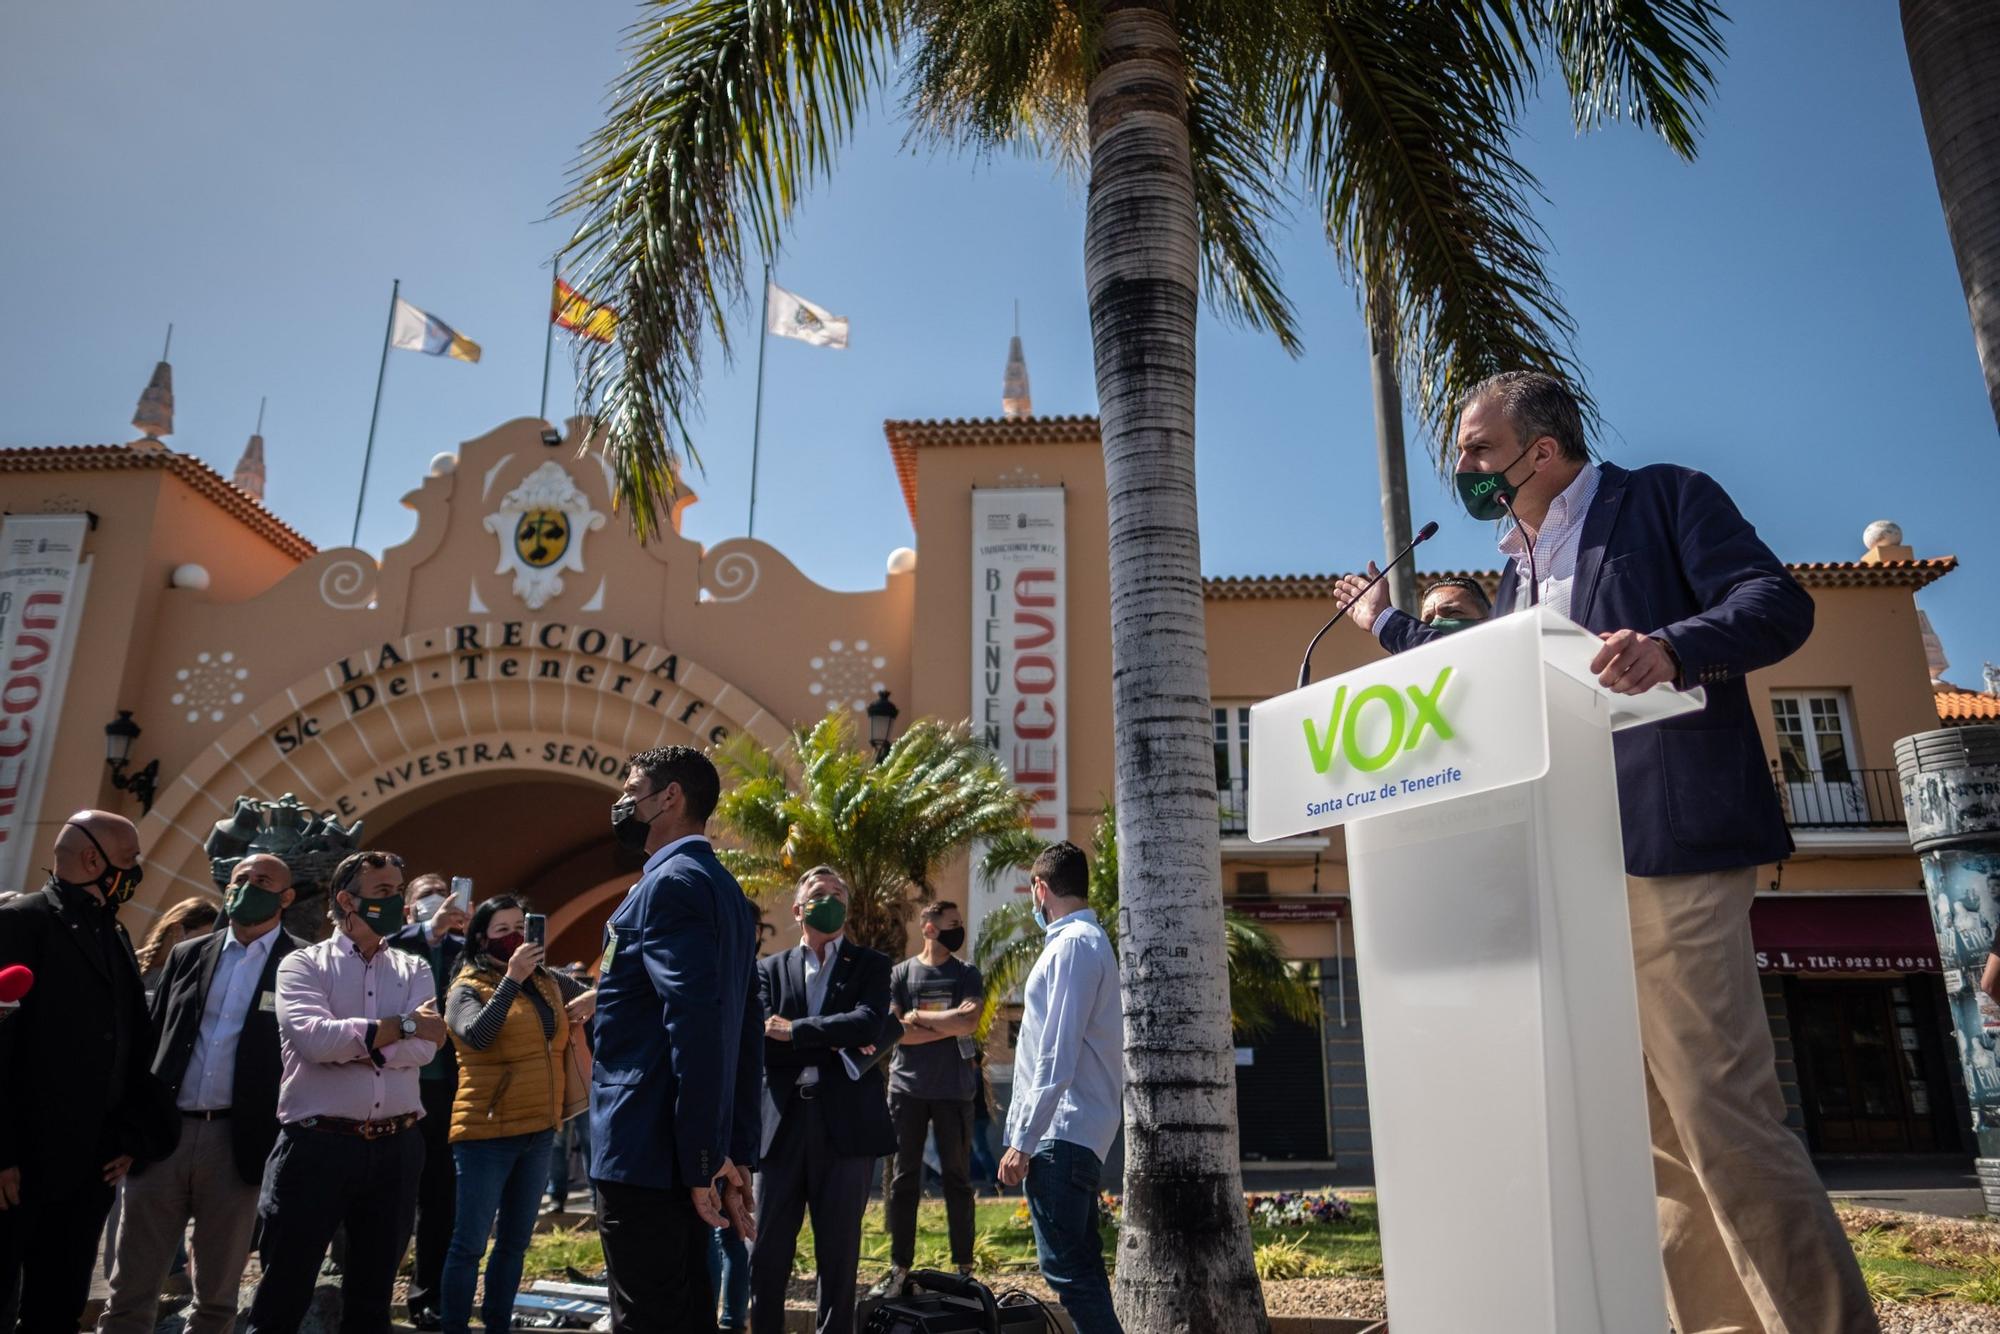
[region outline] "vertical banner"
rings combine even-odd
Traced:
[[[83,590],[81,555],[88,523],[87,514],[8,515],[0,525],[0,887],[21,889],[18,876],[32,824],[40,809],[59,709],[72,655]]]
[[[1051,842],[1067,837],[1065,495],[1061,488],[975,489],[972,494],[972,566],[971,721],[975,737],[994,752],[1018,786],[1035,796],[1031,819],[1038,835]],[[1006,875],[987,885],[977,871],[986,848],[981,843],[972,848],[972,877],[966,914],[969,937],[976,944],[987,913],[1028,893],[1028,874]]]

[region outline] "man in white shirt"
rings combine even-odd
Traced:
[[[294,898],[291,871],[279,857],[254,853],[235,864],[224,901],[226,928],[178,945],[169,955],[152,1001],[153,1073],[173,1092],[182,1116],[181,1140],[169,1158],[134,1170],[126,1182],[109,1298],[99,1334],[151,1334],[162,1285],[189,1222],[192,1218],[195,1303],[187,1328],[194,1334],[227,1334],[238,1312],[238,1290],[253,1236],[262,1168],[277,1134],[276,1107],[281,1068],[275,999],[278,962],[304,944],[281,929],[281,916]]]
[[[1084,852],[1067,841],[1044,850],[1031,869],[1035,912],[1048,938],[1027,980],[1000,1176],[1003,1185],[1025,1185],[1042,1274],[1069,1315],[1078,1334],[1123,1334],[1113,1303],[1098,1230],[1098,1202],[1104,1161],[1119,1131],[1123,1086],[1121,985],[1115,953],[1088,900],[1089,868]]]

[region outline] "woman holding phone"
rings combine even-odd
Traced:
[[[532,1235],[554,1135],[562,1121],[568,1046],[594,1007],[594,992],[543,967],[544,946],[528,940],[526,904],[515,895],[500,895],[482,902],[470,917],[463,959],[446,997],[446,1019],[460,1062],[460,1080],[452,1112],[450,1138],[457,1172],[456,1216],[442,1277],[440,1311],[444,1331],[468,1332],[480,1257],[492,1239],[481,1318],[487,1330],[509,1330],[526,1248]]]

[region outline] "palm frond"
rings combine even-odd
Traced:
[[[1275,110],[1266,73],[1247,61],[1232,60],[1233,42],[1210,40],[1198,28],[1185,34],[1190,68],[1187,120],[1201,240],[1203,293],[1214,309],[1247,328],[1270,331],[1289,354],[1302,352],[1292,304],[1281,291],[1281,275],[1264,231],[1285,211],[1274,162]]]
[[[849,931],[858,942],[900,952],[912,910],[933,895],[937,873],[975,842],[988,843],[1004,856],[1019,857],[1030,803],[988,751],[972,739],[969,728],[923,718],[911,724],[880,761],[861,746],[853,711],[836,709],[791,737],[792,771],[741,734],[724,745],[719,757],[726,786],[716,809],[720,824],[742,849],[729,854],[766,894],[785,889],[814,864],[833,865],[849,883]]]
[[[952,147],[969,147],[983,151],[1012,146],[1030,151],[1048,151],[1072,169],[1083,166],[1087,145],[1083,110],[1087,76],[1085,52],[1091,48],[1077,7],[1059,0],[913,0],[909,27],[916,36],[907,64],[908,86],[905,102],[911,116],[913,137]]]
[[[579,341],[579,400],[599,424],[619,503],[642,540],[659,530],[682,455],[699,463],[688,422],[697,402],[702,337],[711,331],[728,352],[727,312],[743,299],[746,246],[773,257],[792,210],[809,184],[827,171],[894,48],[900,7],[896,0],[647,0],[651,13],[628,34],[629,65],[611,89],[608,120],[587,145],[558,211],[579,216],[561,257],[575,285],[620,307],[615,342]]]
[[[1224,927],[1228,953],[1232,1028],[1244,1036],[1255,1037],[1267,1032],[1281,1018],[1300,1023],[1316,1023],[1321,1006],[1317,989],[1279,949],[1275,938],[1259,924],[1235,913],[1224,913]]]
[[[1727,18],[1711,0],[1540,0],[1533,15],[1539,32],[1552,47],[1568,87],[1576,126],[1587,131],[1610,119],[1627,118],[1639,126],[1653,129],[1683,158],[1694,157],[1702,110],[1715,79],[1710,57],[1720,58],[1725,48],[1719,27]]]
[[[1571,351],[1574,328],[1545,264],[1545,238],[1529,211],[1540,187],[1508,147],[1527,83],[1518,30],[1465,2],[1415,5],[1330,4],[1290,53],[1281,95],[1282,118],[1337,255],[1352,275],[1370,279],[1391,318],[1405,386],[1414,388],[1419,413],[1437,429],[1439,462],[1448,464],[1450,423],[1459,399],[1475,382],[1500,369],[1542,369],[1563,377],[1595,415]]]

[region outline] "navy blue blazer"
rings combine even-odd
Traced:
[[[1705,686],[1708,701],[1704,710],[1617,733],[1614,740],[1626,867],[1629,874],[1651,876],[1699,873],[1779,861],[1793,850],[1744,679],[1748,672],[1781,661],[1804,643],[1814,624],[1814,603],[1713,478],[1672,464],[1629,470],[1603,463],[1599,485],[1579,537],[1570,618],[1595,633],[1631,629],[1663,638],[1681,663],[1680,687]],[[1399,653],[1439,634],[1399,611],[1380,627],[1383,647]],[[1494,614],[1514,611],[1517,567],[1508,561]]]
[[[704,1185],[713,1179],[727,1156],[740,1166],[754,1167],[759,1150],[763,1014],[757,991],[755,909],[705,840],[656,852],[607,923],[592,1031],[594,1062],[590,1104],[591,1178],[661,1189]]]

